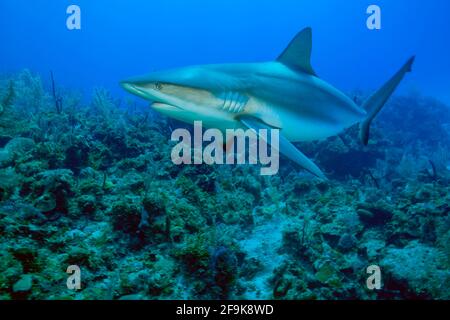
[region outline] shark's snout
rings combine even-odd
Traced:
[[[120,82],[121,87],[130,93],[139,96],[143,98],[146,98],[146,94],[144,90],[136,83],[132,81],[126,80]]]
[[[120,84],[121,87],[127,91],[129,91],[130,92],[133,88],[133,86],[130,82],[126,81],[121,81]]]
[[[137,83],[134,81],[130,79],[126,79],[121,81],[120,82],[121,87],[128,91],[133,90],[137,87]]]
[[[170,104],[168,104],[168,97],[163,94],[160,90],[160,88],[156,85],[151,86],[151,83],[145,82],[139,79],[138,80],[132,79],[128,79],[130,80],[125,80],[120,82],[121,87],[127,91],[132,94],[140,97],[152,102],[152,104],[156,103],[160,103],[160,109],[163,109]]]

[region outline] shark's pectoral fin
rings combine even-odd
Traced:
[[[290,67],[312,75],[317,76],[311,65],[312,41],[312,28],[306,28],[299,32],[289,45],[279,57],[277,60],[282,63]]]
[[[323,179],[327,179],[321,170],[309,159],[301,152],[286,138],[280,133],[279,138],[279,142],[278,151],[314,175],[318,177]],[[267,139],[267,137],[260,135],[260,129],[265,129],[269,130],[274,129],[256,118],[248,116],[243,116],[238,119],[245,125],[245,126],[256,131],[260,139]],[[271,141],[265,141],[270,144],[271,144],[272,148],[275,148]]]

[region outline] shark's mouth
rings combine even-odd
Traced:
[[[145,98],[146,96],[146,92],[135,85],[127,82],[122,82],[121,85],[125,90],[135,95]]]
[[[156,110],[165,111],[179,111],[183,109],[179,107],[178,106],[172,105],[166,103],[160,102],[153,102],[151,106]]]
[[[130,83],[125,82],[121,84],[124,89],[131,93],[142,98],[153,101],[151,105],[154,109],[162,111],[178,111],[183,109],[175,105],[167,103],[167,102],[162,99],[159,99],[157,94],[151,94],[146,90],[142,89],[138,86]]]

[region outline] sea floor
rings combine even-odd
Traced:
[[[0,299],[348,299],[450,299],[450,137],[450,114],[447,106],[433,99],[418,96],[394,97],[374,125],[369,147],[360,146],[357,139],[357,128],[351,128],[337,137],[314,143],[302,143],[297,145],[324,170],[330,180],[323,181],[310,176],[282,158],[279,175],[262,177],[257,166],[176,166],[171,161],[170,129],[183,125],[152,112],[148,107],[118,100],[104,89],[95,89],[88,103],[76,92],[58,87],[56,100],[39,75],[26,70],[16,74],[0,76]],[[67,287],[68,266],[79,266],[81,288],[75,291]],[[379,266],[381,273],[380,289],[369,289],[367,283],[369,266]]]

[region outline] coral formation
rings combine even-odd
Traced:
[[[143,108],[125,105],[103,89],[96,89],[89,104],[71,91],[45,89],[39,76],[23,70],[20,74],[0,77],[0,299],[227,299],[240,298],[266,299],[450,299],[450,293],[450,147],[448,107],[432,99],[420,97],[394,97],[375,126],[369,147],[361,147],[356,138],[356,128],[351,128],[338,137],[315,143],[302,143],[301,149],[316,159],[330,177],[330,181],[320,181],[299,170],[287,161],[282,161],[280,175],[263,178],[255,166],[175,166],[170,159],[170,128],[181,125]],[[383,289],[372,291],[366,287],[366,267],[372,264],[379,265],[382,271]],[[67,265],[77,264],[82,270],[82,289],[74,292],[65,286]]]

